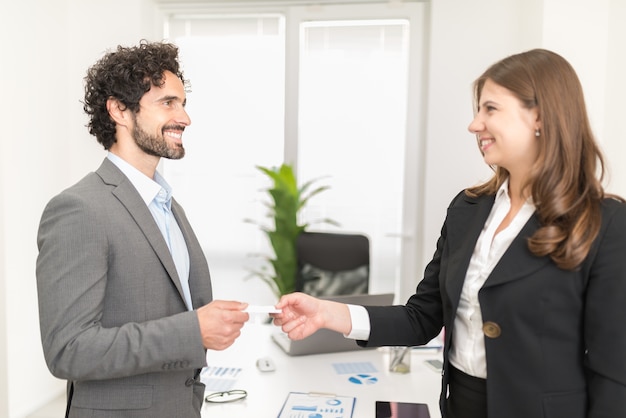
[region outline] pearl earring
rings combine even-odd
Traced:
[[[535,134],[536,137],[540,137],[540,133],[539,129],[536,129]]]

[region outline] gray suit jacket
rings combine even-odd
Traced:
[[[204,387],[194,375],[207,363],[195,311],[187,311],[175,266],[164,239],[147,207],[132,184],[114,164],[106,158],[100,168],[52,199],[44,210],[38,233],[39,254],[36,269],[42,342],[46,361],[54,376],[73,382],[70,417],[200,417]],[[210,302],[212,297],[209,269],[199,243],[181,207],[173,200],[172,210],[185,238],[190,256],[190,286],[194,309]]]

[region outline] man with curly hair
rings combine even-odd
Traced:
[[[206,365],[206,349],[221,350],[231,346],[249,316],[244,311],[246,303],[213,300],[208,266],[200,245],[180,205],[171,197],[172,189],[156,170],[160,158],[178,159],[184,156],[182,134],[191,121],[185,109],[186,99],[185,81],[178,62],[178,49],[174,44],[142,42],[134,47],[120,47],[108,53],[89,69],[85,81],[84,109],[89,116],[88,129],[109,153],[98,169],[52,199],[42,215],[38,236],[39,255],[36,269],[42,342],[46,361],[53,375],[68,381],[67,417],[199,417],[205,389],[199,378],[201,368]]]

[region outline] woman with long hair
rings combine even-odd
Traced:
[[[360,346],[423,345],[445,329],[444,368],[440,407],[444,418],[610,418],[626,417],[626,330],[620,320],[626,317],[626,205],[622,198],[608,194],[603,190],[604,160],[590,128],[581,85],[573,68],[562,56],[542,48],[507,57],[491,66],[474,82],[475,116],[468,128],[475,136],[484,161],[495,170],[492,179],[462,191],[451,201],[435,252],[416,291],[404,305],[380,307],[351,306],[317,299],[299,292],[284,296],[277,305],[283,311],[273,319],[293,339],[301,339],[324,327],[356,339]]]

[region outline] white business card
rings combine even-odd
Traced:
[[[275,313],[280,313],[283,311],[280,309],[276,309],[274,306],[270,305],[249,305],[246,309],[242,310],[245,312],[250,313],[264,313],[268,314]]]

